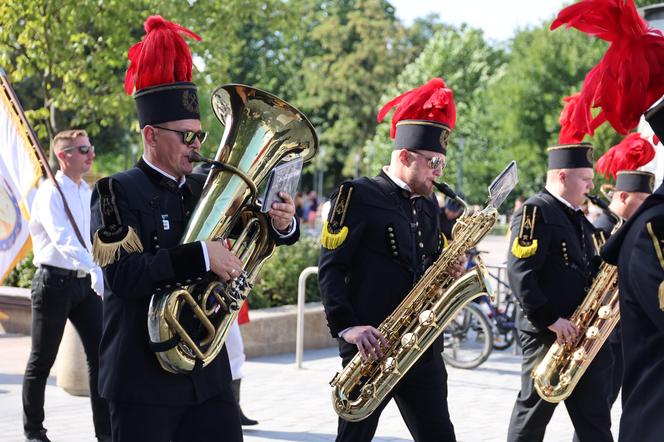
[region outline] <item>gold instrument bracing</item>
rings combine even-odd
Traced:
[[[540,397],[548,402],[557,403],[568,398],[620,319],[618,294],[617,267],[603,262],[584,300],[569,319],[577,326],[579,333],[573,344],[560,344],[554,342],[542,360],[533,370],[531,374],[535,388]],[[597,197],[588,195],[592,202],[600,207],[617,221],[613,233],[622,225],[623,219],[609,210],[605,203]]]
[[[211,99],[213,111],[225,129],[214,160],[204,159],[196,151],[190,155],[190,161],[204,161],[213,165],[200,198],[180,243],[208,240],[231,241],[231,250],[244,262],[242,275],[228,284],[218,280],[208,281],[181,287],[162,295],[153,295],[148,314],[148,328],[151,340],[156,343],[171,343],[170,349],[155,352],[160,364],[166,371],[174,373],[189,373],[198,364],[205,366],[213,360],[221,350],[231,325],[236,319],[239,311],[262,265],[272,254],[275,244],[270,235],[270,218],[260,211],[257,190],[265,181],[269,173],[278,163],[302,158],[306,162],[314,157],[318,148],[318,139],[313,126],[301,112],[286,102],[267,92],[239,84],[222,85],[214,91]]]
[[[498,214],[494,201],[482,210],[469,215],[468,205],[445,185],[435,184],[438,189],[457,200],[465,209],[453,228],[453,240],[440,256],[428,269],[393,313],[382,322],[378,329],[385,337],[388,344],[383,350],[383,356],[378,360],[369,359],[364,361],[358,353],[331,381],[333,406],[336,413],[346,421],[360,421],[370,416],[405,374],[442,333],[447,325],[467,303],[484,294],[493,295],[485,264],[478,258],[477,266],[456,280],[448,274],[467,250],[477,245],[480,240],[486,236],[495,224]],[[515,180],[516,166],[513,161],[506,170],[513,171]],[[501,202],[512,189],[513,185],[502,196]]]

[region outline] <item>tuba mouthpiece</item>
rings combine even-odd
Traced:
[[[196,150],[191,150],[188,156],[188,161],[192,163],[197,162],[205,161],[206,159],[199,154]]]

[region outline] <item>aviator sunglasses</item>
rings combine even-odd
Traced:
[[[207,132],[203,131],[190,131],[192,130],[183,131],[172,129],[167,128],[159,126],[153,126],[153,127],[160,129],[177,133],[181,134],[183,143],[188,146],[193,144],[197,137],[202,145],[207,137]]]
[[[409,150],[409,152],[422,156],[427,160],[427,164],[430,168],[434,170],[440,168],[441,169],[445,167],[445,163],[443,159],[439,157],[428,157],[425,155],[419,152],[413,150]]]
[[[79,152],[84,155],[88,154],[89,152],[93,152],[93,154],[95,150],[94,145],[83,145],[79,146],[72,146],[66,147],[61,150],[64,152],[68,152],[77,148]]]

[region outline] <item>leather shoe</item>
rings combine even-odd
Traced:
[[[26,437],[25,442],[51,442],[51,441],[46,435],[46,430],[40,430],[39,432],[35,433],[30,433],[26,435]]]

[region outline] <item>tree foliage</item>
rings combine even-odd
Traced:
[[[480,123],[480,117],[487,89],[492,85],[492,80],[501,70],[504,63],[504,54],[502,50],[490,46],[484,39],[481,31],[465,27],[458,28],[447,27],[435,33],[417,59],[406,67],[393,84],[388,87],[378,103],[383,104],[403,92],[423,84],[433,77],[442,77],[454,92],[454,97],[457,108],[457,121],[448,151],[448,166],[445,172],[447,181],[456,184],[457,163],[461,155],[458,150],[460,139],[463,138],[465,163],[464,168],[463,191],[472,189],[473,197],[480,197],[474,186],[475,182],[486,188],[485,174],[494,175],[499,171],[491,161],[491,150]],[[388,164],[393,142],[389,138],[390,116],[378,128],[374,136],[363,146],[363,159],[368,173],[373,174],[377,173],[382,165]],[[373,108],[373,114],[377,113],[377,108]]]

